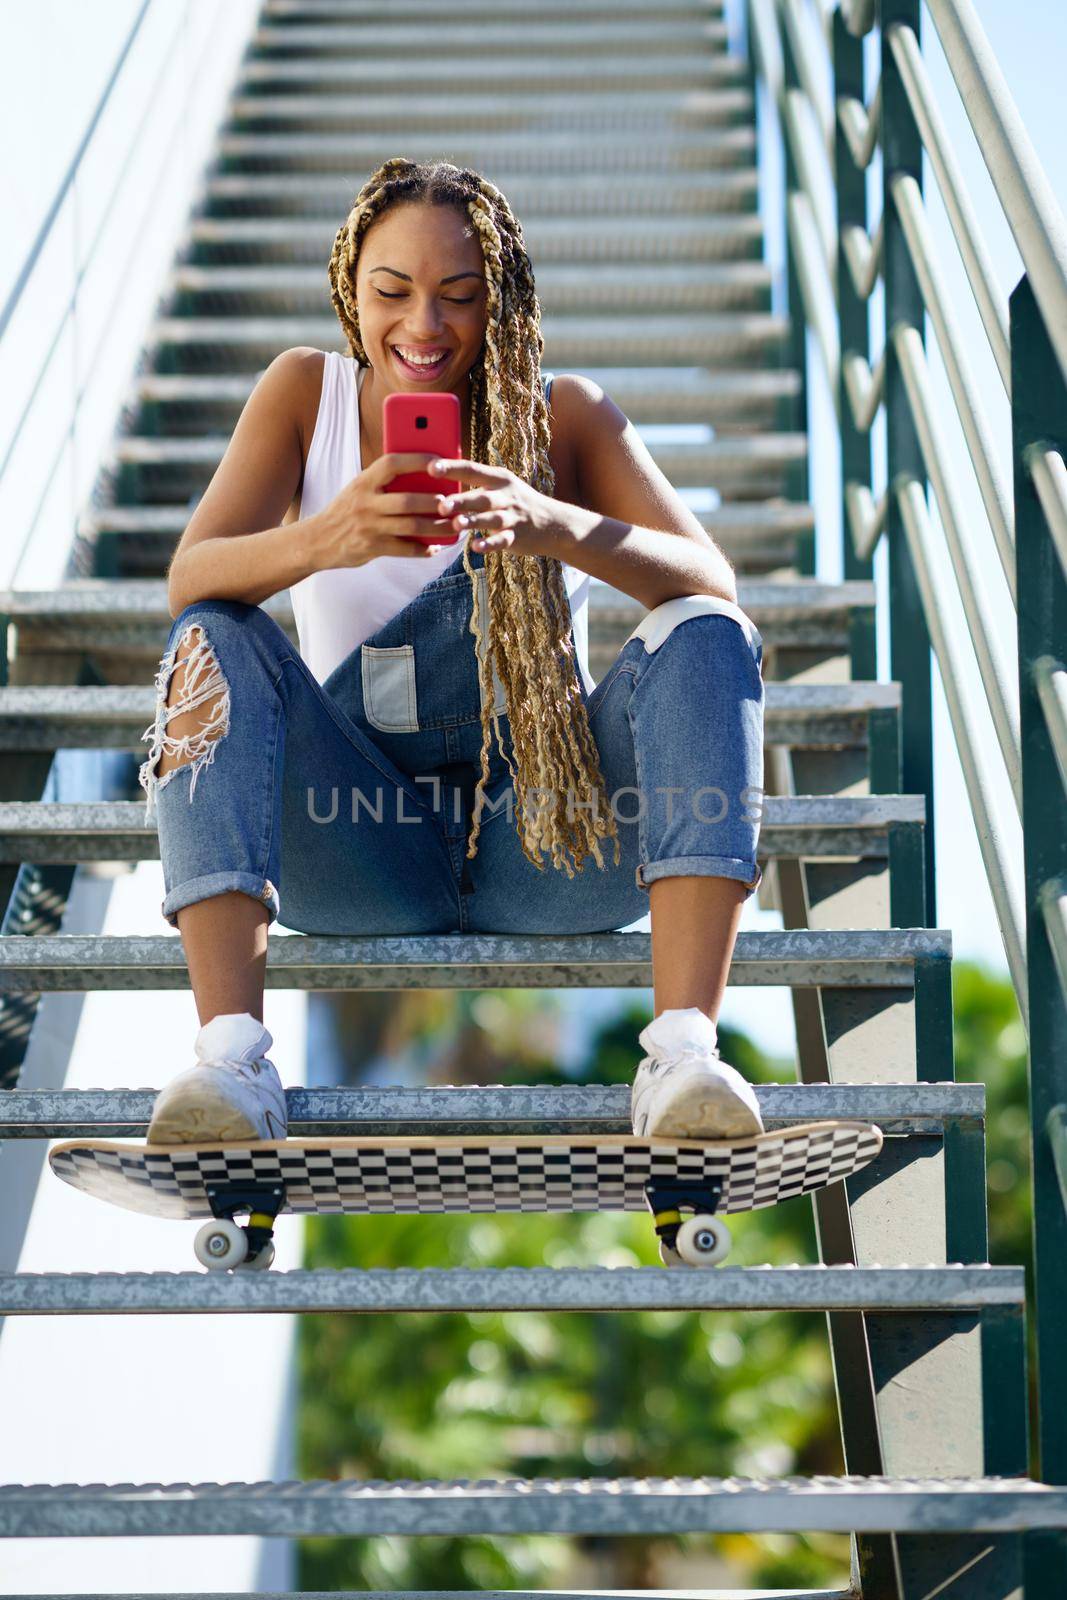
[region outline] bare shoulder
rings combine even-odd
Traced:
[[[607,431],[618,435],[628,427],[628,418],[602,387],[593,380],[583,375],[564,373],[554,378],[551,394],[551,406],[554,421],[563,435],[572,443],[575,461],[580,464],[584,451]]]
[[[561,372],[553,377],[549,404],[552,436],[552,454],[556,475],[556,498],[578,504],[586,505],[581,489],[582,463],[594,446],[597,407],[607,405],[619,420],[619,426],[625,428],[627,419],[608,398],[600,386],[586,376]]]
[[[326,352],[312,347],[299,346],[286,349],[276,360],[283,365],[292,400],[300,436],[302,458],[305,463],[313,434],[321,395]]]
[[[233,535],[277,525],[283,521],[287,510],[299,497],[306,454],[303,448],[303,400],[312,381],[311,358],[324,359],[322,353],[300,347],[282,351],[260,372],[229,439],[223,457],[195,508],[173,558],[205,539]]]
[[[566,461],[565,472],[574,492],[561,496],[592,509],[596,509],[589,499],[590,479],[589,464],[598,457],[607,441],[622,437],[630,427],[628,417],[597,382],[583,375],[562,372],[554,379],[551,394],[554,439],[558,439]]]

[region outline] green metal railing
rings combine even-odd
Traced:
[[[875,546],[887,539],[889,676],[902,684],[902,790],[925,795],[928,818],[934,816],[931,647],[937,662],[1013,986],[1028,1037],[1032,1119],[1040,1472],[1047,1482],[1067,1483],[1067,1341],[1061,1320],[1067,1303],[1067,802],[1067,227],[970,0],[929,0],[925,3],[1025,270],[1009,297],[1000,288],[922,56],[921,0],[747,0],[750,54],[780,123],[785,152],[787,288],[798,333],[792,353],[808,390],[805,330],[810,329],[825,369],[840,434],[844,578],[872,578]],[[937,253],[923,191],[923,154],[938,187],[1011,414],[1013,483],[998,466],[994,434]],[[926,315],[938,345],[987,526],[964,512],[960,468],[940,419],[925,348]],[[1023,828],[1023,863],[1008,847],[995,780],[1004,778]],[[872,490],[870,428],[885,407],[885,491],[876,502]],[[868,301],[880,280],[885,294],[883,351],[873,366],[868,345]],[[1019,622],[1015,645],[994,622],[989,583],[1003,581]],[[882,163],[881,206],[870,217],[865,173],[878,152]],[[925,865],[927,914],[935,918],[934,828],[928,828]],[[878,33],[877,84],[867,88],[864,40]],[[948,588],[962,605],[965,630],[947,608]],[[976,666],[982,693],[969,692],[965,675]],[[927,491],[932,489],[944,537],[932,519]]]

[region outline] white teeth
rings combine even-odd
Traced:
[[[414,365],[427,366],[437,364],[448,352],[442,351],[430,358],[413,354],[400,347],[394,347],[403,359]]]

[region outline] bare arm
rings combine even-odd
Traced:
[[[226,450],[177,547],[168,569],[168,604],[172,618],[193,602],[206,598],[237,599],[256,605],[319,569],[322,526],[318,515],[287,523],[304,471],[296,401],[309,375],[308,360],[314,353],[302,347],[281,352],[265,370],[245,405]]]
[[[650,609],[678,595],[705,593],[737,602],[736,580],[728,559],[657,466],[633,424],[597,384],[580,376],[564,375],[556,379],[552,394],[568,434],[575,439],[580,506],[562,502],[556,557],[628,594]]]

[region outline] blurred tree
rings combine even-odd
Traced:
[[[306,1316],[300,1325],[299,1471],[305,1478],[403,1479],[827,1474],[843,1470],[824,1319],[821,1314],[672,1312],[617,1313],[440,1313]],[[762,1537],[683,1535],[657,1537],[553,1536],[311,1539],[301,1542],[299,1580],[304,1589],[656,1588],[666,1564],[703,1574],[691,1584],[847,1585],[848,1540],[840,1536]],[[466,1217],[446,1215],[314,1217],[307,1226],[307,1266],[332,1267],[658,1265],[652,1219],[644,1213],[527,1214]],[[1025,1063],[1012,1028],[1014,1002],[1006,982],[959,962],[955,970],[958,1078],[989,1083],[995,1259],[1020,1261],[1027,1237]],[[561,1083],[543,990],[451,993],[427,1082]],[[811,1201],[802,1199],[733,1219],[733,1266],[816,1260]],[[630,1083],[640,1055],[637,1034],[652,1015],[647,1005],[626,991],[568,1082]],[[756,1082],[791,1078],[792,1064],[768,1061],[747,1036],[724,1025],[719,1029],[721,1054]]]

